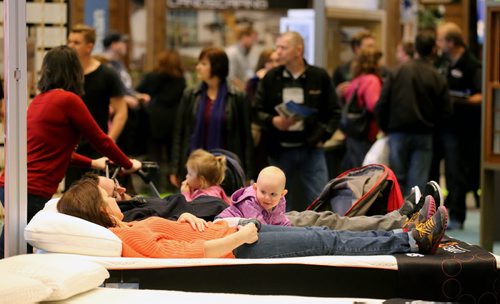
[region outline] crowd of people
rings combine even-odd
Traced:
[[[94,28],[79,24],[69,31],[68,46],[56,47],[48,52],[43,60],[39,91],[28,110],[28,221],[52,196],[65,176],[66,191],[58,206],[61,212],[78,216],[109,228],[123,240],[126,256],[170,256],[179,254],[179,245],[163,247],[146,235],[152,233],[177,234],[173,241],[195,239],[193,248],[183,248],[185,256],[209,256],[264,257],[297,256],[301,251],[313,254],[371,254],[420,251],[433,252],[446,227],[461,228],[465,219],[465,193],[478,188],[479,145],[469,144],[480,139],[481,65],[467,49],[460,30],[455,24],[445,23],[434,32],[427,30],[418,33],[414,43],[401,43],[398,52],[399,65],[391,71],[380,64],[382,55],[371,33],[361,32],[352,38],[353,59],[337,68],[331,78],[325,69],[309,64],[304,58],[304,39],[299,33],[291,31],[279,34],[274,49],[264,50],[254,71],[249,65],[247,56],[258,35],[251,27],[239,31],[237,44],[225,50],[219,47],[204,47],[199,54],[195,70],[199,85],[187,87],[179,53],[173,49],[159,53],[154,71],[146,74],[137,87],[133,87],[123,59],[126,53],[126,36],[112,32],[102,41],[107,51],[100,57],[91,56],[96,37]],[[407,200],[412,206],[409,210],[374,218],[344,219],[333,213],[315,214],[304,210],[319,194],[330,178],[323,146],[337,128],[343,106],[355,94],[356,102],[369,113],[368,131],[362,138],[346,137],[343,169],[359,167],[372,144],[381,134],[389,138],[390,156],[389,167],[393,169],[406,198],[415,196],[414,187],[425,190],[429,179],[439,180],[439,162],[444,157],[448,195],[444,203],[449,211],[435,203],[437,195]],[[157,218],[126,224],[116,202],[118,190],[116,182],[102,184],[99,179],[83,177],[89,169],[103,169],[109,160],[129,173],[140,169],[143,155],[160,164],[160,187],[173,186],[190,201],[205,195],[217,197],[228,206],[213,225],[189,213],[179,214],[177,222]],[[225,158],[209,153],[215,149],[226,149],[238,157],[248,178],[247,186],[234,193],[225,193],[221,186],[226,167]],[[382,222],[396,223],[391,232],[340,232],[338,226],[375,228]],[[227,217],[256,218],[260,224],[229,227]],[[287,226],[315,226],[320,220],[333,229],[291,228]],[[364,245],[365,238],[374,244],[385,242],[387,247]],[[4,175],[0,179],[0,199],[3,203]],[[139,234],[146,245],[132,242]],[[283,243],[281,249],[270,249],[275,242]],[[107,210],[95,219],[96,209]],[[366,223],[349,225],[351,220]]]

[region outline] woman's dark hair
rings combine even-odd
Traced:
[[[227,55],[224,50],[224,49],[216,47],[207,47],[202,50],[199,56],[198,60],[206,59],[210,62],[211,68],[211,76],[217,76],[220,80],[224,80],[227,78],[229,70],[229,61]]]
[[[177,51],[173,50],[166,49],[158,54],[156,65],[154,69],[157,73],[165,74],[172,77],[183,77],[184,70],[183,70],[181,62],[181,57]]]
[[[66,46],[60,46],[52,49],[46,54],[43,60],[41,70],[41,76],[38,85],[38,89],[43,93],[53,89],[63,89],[74,93],[78,95],[82,96],[84,92],[83,86],[84,80],[83,70],[77,55],[74,50]]]
[[[92,178],[83,178],[72,185],[64,194],[57,203],[57,210],[61,213],[77,217],[102,226],[106,228],[114,227],[117,225],[113,218],[105,211],[107,206],[98,187],[98,181]]]
[[[370,47],[365,47],[360,49],[358,53],[353,62],[352,69],[352,74],[354,78],[362,74],[371,74],[380,75],[379,61],[382,56],[382,54],[377,48],[369,46]]]

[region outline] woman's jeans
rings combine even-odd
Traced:
[[[263,225],[259,233],[259,238],[257,242],[253,244],[246,244],[239,247],[233,251],[237,258],[279,258],[326,255],[382,255],[398,253],[414,252],[418,251],[415,241],[406,232],[384,231],[365,231],[359,232],[330,230],[326,227],[289,227],[281,226]]]
[[[34,195],[28,193],[27,202],[27,221],[29,222],[32,218],[37,212],[43,209],[45,204],[49,199]],[[0,237],[0,259],[4,257],[4,236],[5,226],[2,230]],[[4,207],[5,206],[4,201],[5,191],[4,187],[0,187],[0,201]],[[32,252],[33,248],[28,245],[28,253]]]

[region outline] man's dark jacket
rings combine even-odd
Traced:
[[[312,147],[316,146],[318,142],[328,140],[337,127],[340,116],[340,110],[336,95],[333,89],[329,75],[324,69],[306,64],[306,68],[303,74],[300,78],[304,92],[304,105],[317,109],[316,113],[304,119],[304,130],[300,132],[281,131],[275,128],[272,123],[272,118],[278,114],[275,109],[275,106],[283,102],[284,72],[286,67],[280,66],[269,71],[261,81],[257,90],[255,101],[255,107],[253,113],[253,120],[262,127],[265,134],[263,138],[270,154],[279,151],[281,142],[285,142],[302,143]]]

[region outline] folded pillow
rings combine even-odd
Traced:
[[[61,254],[29,254],[10,257],[0,261],[0,273],[8,273],[7,279],[11,274],[21,276],[40,281],[45,286],[51,290],[48,296],[46,294],[43,300],[48,301],[53,301],[66,299],[74,295],[100,286],[109,275],[108,271],[100,264],[86,260],[80,257]],[[9,301],[8,303],[18,303]]]
[[[26,241],[34,247],[45,251],[59,253],[67,253],[98,256],[120,257],[122,250],[122,243],[120,239],[108,229],[98,225],[79,218],[51,211],[41,210],[31,220],[26,227],[24,233]]]
[[[56,197],[58,198],[53,198],[49,200],[49,201],[45,203],[43,210],[48,211],[58,212],[57,209],[57,204],[60,198],[61,197]]]
[[[8,272],[0,271],[0,292],[1,298],[0,302],[5,303],[27,304],[39,302],[45,299],[52,293],[52,289],[43,284],[41,281],[25,276],[15,274]]]

